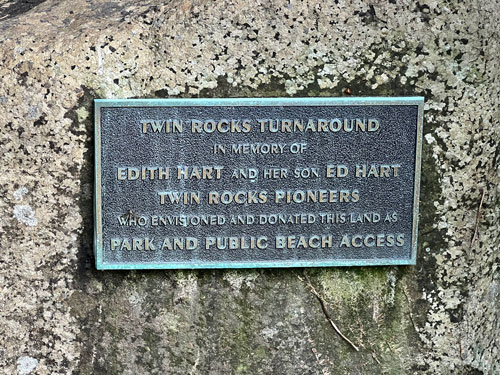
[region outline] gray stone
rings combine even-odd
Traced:
[[[234,374],[338,374],[499,374],[500,297],[498,259],[500,235],[500,165],[499,2],[364,2],[355,0],[338,2],[277,0],[258,4],[248,1],[65,1],[47,0],[33,7],[12,7],[12,15],[0,14],[0,153],[1,162],[0,289],[2,340],[0,367],[6,373],[16,373],[18,358],[25,352],[38,359],[36,374]],[[289,270],[97,272],[92,264],[93,98],[178,97],[341,96],[349,91],[356,96],[398,96],[419,95],[426,96],[418,266]],[[356,351],[333,330],[311,288],[321,295],[331,320],[360,350]],[[19,202],[14,193],[23,185],[29,192]],[[37,226],[26,225],[26,220],[37,219]]]

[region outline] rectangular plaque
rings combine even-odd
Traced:
[[[95,255],[97,269],[188,268],[237,268],[416,264],[416,251],[421,143],[424,99],[420,97],[398,98],[276,98],[254,99],[163,99],[95,100]]]

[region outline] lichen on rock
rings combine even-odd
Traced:
[[[496,1],[449,2],[428,0],[419,2],[311,1],[280,0],[271,2],[227,1],[45,1],[33,7],[12,8],[9,18],[0,13],[0,146],[2,163],[0,213],[0,258],[2,347],[0,351],[0,367],[7,373],[20,373],[18,360],[27,354],[38,361],[33,374],[187,373],[368,374],[497,374],[500,370],[498,253],[500,238],[500,126],[499,7]],[[356,96],[426,96],[418,266],[298,270],[97,272],[92,264],[93,98],[317,96],[343,96],[347,91]],[[304,273],[323,297],[331,316],[346,335],[361,348],[357,353],[333,331],[304,279]]]

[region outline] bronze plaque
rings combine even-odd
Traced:
[[[250,99],[165,99],[95,100],[95,255],[97,269],[186,268],[238,268],[415,264],[423,106],[423,97],[403,98],[282,98]]]

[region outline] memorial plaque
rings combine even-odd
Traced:
[[[95,254],[97,269],[186,268],[236,268],[415,264],[423,108],[423,97],[403,98],[316,98],[99,100],[95,100]]]

